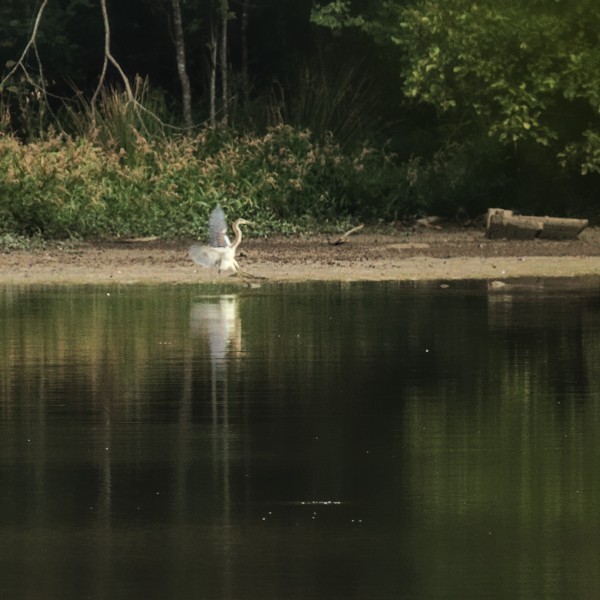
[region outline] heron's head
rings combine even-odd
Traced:
[[[243,218],[240,218],[235,222],[239,225],[254,225],[255,223],[251,221],[247,220]]]

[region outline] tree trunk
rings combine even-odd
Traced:
[[[182,101],[184,122],[186,129],[191,129],[192,125],[191,93],[190,80],[187,72],[185,50],[185,44],[181,11],[180,0],[171,0],[174,22],[174,31],[176,51],[177,68],[182,90]]]
[[[214,22],[211,22],[210,40],[208,45],[210,57],[210,82],[209,86],[210,94],[210,124],[212,128],[216,128],[216,90],[217,68],[217,34]]]
[[[222,116],[221,123],[225,128],[228,124],[228,106],[229,102],[228,91],[228,73],[227,50],[227,46],[228,42],[227,38],[229,9],[228,0],[221,0],[221,29],[220,52],[221,79],[222,97]]]
[[[241,25],[241,68],[242,92],[244,104],[248,101],[249,94],[248,57],[248,41],[247,37],[248,27],[248,22],[249,0],[243,0],[242,6]]]

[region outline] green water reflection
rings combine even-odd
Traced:
[[[485,284],[406,286],[394,284],[330,284],[271,286],[245,291],[199,287],[0,287],[0,577],[3,596],[19,598],[542,598],[595,597],[600,583],[600,285],[577,287],[538,281],[489,290]]]

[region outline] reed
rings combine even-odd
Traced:
[[[321,57],[317,56],[300,68],[292,81],[273,86],[268,103],[269,120],[272,125],[287,124],[300,129],[308,129],[318,136],[333,135],[337,141],[346,147],[361,144],[363,140],[374,137],[381,128],[379,110],[380,106],[379,87],[373,86],[365,65],[343,62],[333,67]]]

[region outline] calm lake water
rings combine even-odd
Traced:
[[[159,287],[0,287],[0,597],[32,599],[211,599],[596,598],[600,587],[600,283],[580,289],[537,281],[490,291],[484,283],[450,285],[348,284],[274,285],[245,291],[197,286]]]

